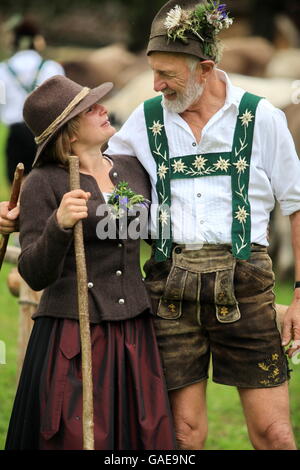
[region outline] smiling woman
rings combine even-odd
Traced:
[[[83,221],[83,227],[88,277],[89,316],[91,324],[95,450],[174,449],[175,442],[167,394],[152,321],[151,306],[141,274],[139,262],[140,239],[129,238],[121,241],[114,239],[98,240],[95,227],[99,221],[97,210],[100,204],[105,204],[105,192],[111,192],[120,181],[127,181],[134,192],[150,200],[150,183],[142,166],[132,156],[102,156],[101,147],[115,132],[109,121],[106,108],[98,101],[112,89],[112,84],[106,83],[92,90],[86,89],[64,77],[57,76],[45,82],[27,98],[24,108],[25,121],[36,137],[38,147],[33,169],[24,183],[20,203],[20,233],[21,253],[18,267],[22,276],[32,289],[44,291],[37,310],[11,417],[6,444],[6,449],[82,450],[82,375],[81,352],[76,295],[76,267],[73,240],[73,228],[79,219]],[[81,189],[70,191],[67,158],[71,154],[78,155]]]
[[[99,142],[101,146],[105,142],[115,133],[114,127],[112,127],[108,118],[107,110],[103,105],[96,103],[90,107],[79,115],[80,124],[76,130],[76,132],[71,139],[72,146],[76,154],[78,145],[79,146],[78,150],[84,151],[84,147],[90,148],[93,143],[95,144],[95,151],[98,157],[99,155]]]

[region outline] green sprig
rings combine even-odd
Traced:
[[[108,200],[108,204],[112,206],[117,218],[121,216],[126,209],[131,209],[134,205],[143,203],[147,204],[150,202],[142,195],[135,193],[129,186],[128,182],[124,181],[120,181],[115,188]]]

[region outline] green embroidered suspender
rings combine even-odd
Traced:
[[[261,97],[246,92],[241,99],[231,152],[223,152],[182,156],[169,159],[169,147],[164,125],[163,110],[161,103],[161,96],[147,100],[144,104],[144,110],[150,149],[157,165],[157,182],[156,187],[159,201],[158,220],[159,237],[156,241],[155,257],[157,261],[162,261],[170,257],[172,246],[171,219],[170,209],[171,205],[171,192],[170,183],[171,179],[200,177],[214,175],[231,175],[232,197],[232,250],[235,257],[241,259],[248,259],[251,251],[251,209],[248,197],[249,178],[256,109]]]

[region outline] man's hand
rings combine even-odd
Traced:
[[[5,235],[7,235],[13,232],[18,231],[19,219],[19,206],[16,207],[10,211],[8,209],[9,201],[5,201],[0,203],[0,234]]]
[[[284,317],[283,323],[282,336],[282,345],[287,346],[292,340],[293,342],[288,349],[287,353],[290,358],[300,349],[300,293],[297,293],[296,291],[300,290],[298,287],[295,291],[295,296]]]

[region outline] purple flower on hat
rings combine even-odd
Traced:
[[[217,9],[220,14],[221,12],[222,18],[222,19],[226,18],[228,16],[226,10],[226,4],[220,4]]]

